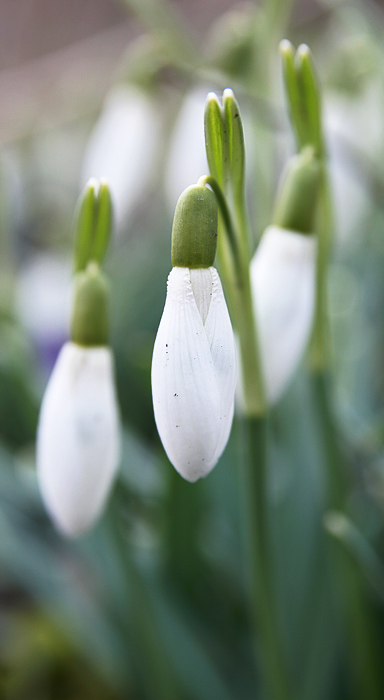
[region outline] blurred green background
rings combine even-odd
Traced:
[[[245,581],[241,523],[241,428],[236,418],[227,450],[209,478],[192,486],[181,479],[166,459],[155,428],[151,402],[150,367],[153,344],[163,305],[170,262],[170,232],[174,205],[181,191],[208,171],[204,154],[203,115],[206,92],[233,87],[242,111],[247,151],[247,181],[253,229],[257,238],[269,222],[279,176],[294,147],[285,108],[277,43],[284,37],[311,45],[324,93],[324,120],[336,221],[329,289],[333,408],[337,437],[350,481],[347,523],[327,518],[326,451],[305,360],[270,420],[270,503],[280,631],[296,696],[302,700],[368,700],[356,685],[349,650],[349,636],[365,634],[365,624],[374,624],[375,652],[382,659],[384,623],[384,119],[384,7],[374,0],[272,0],[235,4],[227,0],[182,0],[166,3],[149,0],[0,0],[0,698],[7,700],[134,700],[162,698],[193,700],[249,700],[262,697],[244,596]],[[116,230],[107,263],[112,289],[112,345],[116,359],[117,384],[124,429],[124,451],[117,494],[94,531],[73,543],[56,534],[44,511],[36,484],[34,442],[40,401],[57,353],[68,335],[73,211],[81,188],[91,175],[109,177],[116,207]],[[351,633],[343,615],[345,601],[357,592],[352,588],[340,590],[332,563],[345,557],[355,572],[367,612],[361,627]],[[121,509],[129,536],[129,558],[122,558],[115,529],[115,509]]]

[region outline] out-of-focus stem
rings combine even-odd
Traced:
[[[151,691],[151,696],[160,700],[181,700],[181,696],[161,639],[152,614],[150,602],[147,597],[145,588],[136,567],[131,559],[127,541],[124,536],[121,519],[120,496],[117,486],[117,491],[114,496],[113,506],[110,510],[111,533],[122,570],[134,600],[132,607],[134,618],[134,628],[133,633],[137,639],[148,670],[146,681]]]
[[[244,519],[246,543],[246,557],[248,573],[248,589],[250,608],[260,655],[262,676],[267,693],[268,700],[291,700],[276,611],[274,584],[271,557],[271,544],[269,536],[268,516],[267,469],[267,419],[263,417],[244,417],[244,434],[246,449],[244,464]]]
[[[316,280],[316,301],[314,321],[309,351],[309,361],[311,368],[314,372],[320,372],[328,366],[329,359],[328,336],[327,279],[333,228],[333,212],[329,178],[325,163],[323,163],[320,185],[319,202],[318,208],[319,212],[318,225],[318,250]]]

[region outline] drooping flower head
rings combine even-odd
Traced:
[[[274,223],[266,229],[251,263],[251,276],[253,297],[258,327],[259,341],[267,399],[270,404],[277,402],[287,387],[301,359],[307,345],[312,327],[315,303],[316,262],[317,241],[313,231],[313,222],[319,178],[319,164],[310,148],[292,159],[286,174],[275,212]]]
[[[191,186],[183,192],[177,204],[172,233],[172,258],[173,268],[168,279],[166,303],[155,341],[152,364],[152,388],[155,419],[160,436],[169,459],[180,474],[191,483],[207,475],[216,464],[226,445],[232,424],[236,375],[234,338],[219,276],[213,265],[216,250],[217,228],[217,208],[214,194],[204,186]]]
[[[96,192],[96,183],[90,182],[85,192],[78,217],[78,228],[81,234],[77,244],[76,269],[70,341],[63,346],[51,376],[42,402],[37,433],[37,466],[40,489],[46,507],[58,529],[67,536],[77,536],[89,529],[101,513],[110,490],[118,466],[120,434],[119,417],[114,382],[113,356],[108,346],[108,287],[99,266],[104,256],[110,227],[110,199],[108,187],[104,184]]]

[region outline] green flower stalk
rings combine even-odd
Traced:
[[[239,340],[242,371],[242,383],[244,403],[244,433],[246,448],[244,463],[244,501],[243,505],[249,609],[255,636],[260,641],[261,653],[261,667],[264,684],[270,698],[274,700],[287,700],[290,696],[286,665],[281,644],[270,555],[271,547],[269,528],[267,476],[267,412],[256,322],[249,265],[252,247],[245,196],[245,157],[244,140],[240,110],[231,90],[225,90],[222,105],[213,93],[208,94],[205,116],[205,134],[207,155],[211,176],[204,179],[216,193],[221,215],[219,230],[218,256],[225,288],[229,299],[232,317]]]
[[[286,95],[291,122],[299,150],[311,146],[319,159],[321,170],[316,228],[318,239],[318,250],[316,280],[316,307],[310,347],[310,363],[314,370],[322,370],[328,365],[329,359],[327,338],[328,332],[327,306],[326,295],[327,276],[333,232],[333,215],[329,179],[326,161],[326,152],[322,130],[322,106],[321,93],[311,52],[308,46],[304,44],[298,47],[296,53],[289,40],[283,40],[280,46]]]
[[[266,408],[263,382],[259,354],[257,331],[253,306],[249,265],[252,250],[251,233],[245,196],[245,154],[243,128],[239,106],[232,91],[228,89],[223,92],[222,104],[214,93],[208,93],[205,111],[205,136],[207,157],[211,176],[204,179],[213,189],[217,196],[220,211],[218,245],[218,260],[235,329],[239,337],[243,381],[244,410],[247,415],[260,416],[265,414]]]

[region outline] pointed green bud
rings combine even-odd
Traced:
[[[210,92],[207,97],[205,108],[204,124],[205,130],[205,140],[207,159],[211,175],[216,179],[221,186],[223,185],[223,119],[222,108],[215,93]]]
[[[315,147],[316,155],[320,156],[322,151],[321,114],[321,101],[319,87],[311,52],[309,48],[306,44],[301,44],[297,50],[296,59],[297,72],[302,94],[302,99],[305,106],[308,135],[308,142]]]
[[[282,59],[283,77],[288,106],[288,110],[291,123],[294,130],[299,147],[306,141],[305,128],[303,124],[303,119],[301,103],[301,97],[297,77],[295,62],[295,51],[291,42],[285,39],[280,44],[280,51]]]
[[[71,324],[71,340],[81,346],[99,346],[108,344],[108,299],[109,295],[108,288],[105,278],[101,272],[99,266],[94,262],[90,262],[85,271],[82,271],[75,275],[74,286],[74,295],[73,312]]]
[[[317,156],[322,156],[323,146],[321,126],[321,103],[319,87],[311,53],[309,47],[303,43],[298,49],[296,55],[292,44],[287,40],[283,40],[280,44],[280,49],[282,60],[284,83],[287,97],[288,107],[292,127],[295,133],[299,151],[309,145],[314,148]]]
[[[181,195],[176,206],[172,231],[172,245],[171,254],[173,267],[206,268],[212,266],[215,258],[217,242],[217,229],[218,217],[216,199],[212,191],[206,187],[198,185],[191,185]]]
[[[111,197],[109,187],[105,181],[101,181],[98,191],[97,206],[95,213],[95,218],[93,236],[89,259],[96,262],[101,265],[104,259],[109,243],[113,225],[113,210]]]
[[[245,153],[244,136],[242,123],[239,106],[232,90],[228,88],[223,92],[223,109],[225,117],[226,127],[226,135],[228,146],[229,167],[231,180],[235,196],[242,197],[244,187],[245,169]]]
[[[74,224],[75,234],[75,272],[79,272],[85,269],[90,261],[96,261],[99,265],[103,262],[110,239],[113,223],[113,214],[111,197],[108,185],[105,181],[100,183],[92,177],[87,184],[84,191],[80,197],[77,207]]]
[[[74,227],[75,229],[75,273],[85,269],[88,261],[92,242],[95,214],[97,198],[96,194],[98,189],[98,182],[95,178],[91,178],[88,182],[82,194],[79,199],[76,210]]]
[[[321,171],[321,163],[314,153],[314,148],[308,147],[298,155],[293,157],[288,166],[277,202],[273,219],[273,224],[283,228],[305,234],[313,232]]]

